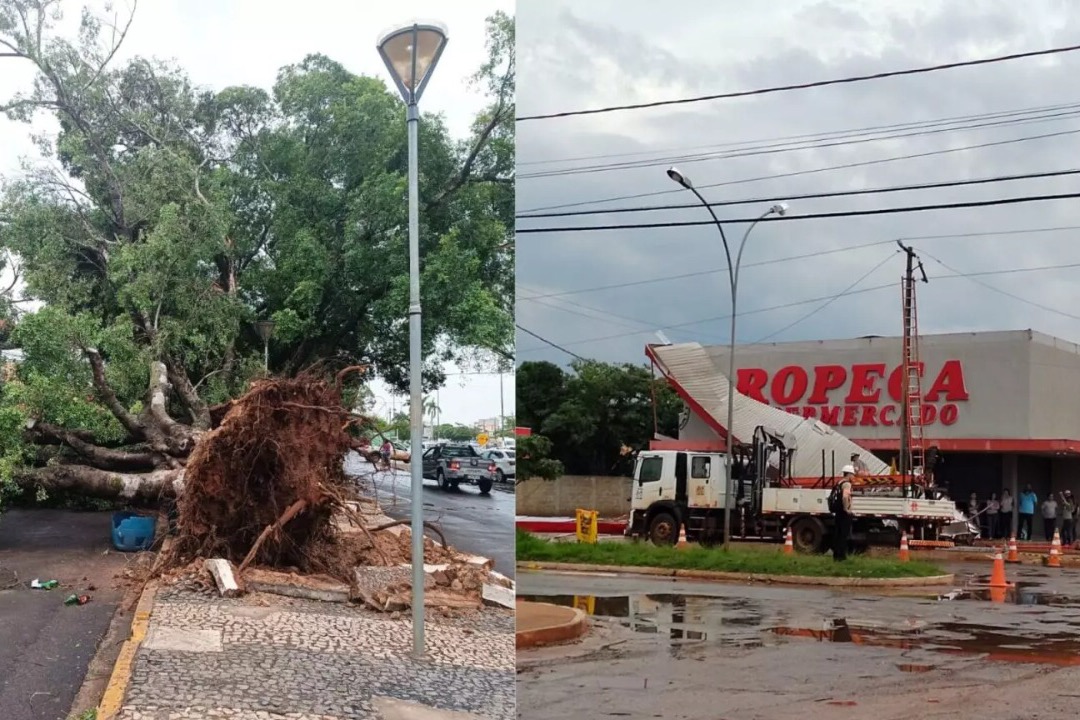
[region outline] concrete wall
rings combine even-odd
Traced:
[[[632,480],[628,477],[582,476],[564,476],[556,480],[531,479],[520,482],[516,487],[516,514],[526,516],[555,517],[573,517],[577,508],[597,510],[602,518],[613,518],[629,514]]]
[[[1031,380],[1029,401],[1031,422],[1030,437],[1054,439],[1080,439],[1080,346],[1054,338],[1036,333],[1029,347],[1029,369]]]

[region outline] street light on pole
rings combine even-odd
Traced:
[[[423,430],[420,265],[419,251],[418,148],[419,100],[447,43],[446,27],[436,23],[412,23],[383,34],[377,42],[377,48],[407,107],[408,161],[409,276],[410,398],[410,448],[411,498],[413,656],[418,659],[424,657],[424,589],[423,498],[422,460]]]
[[[275,327],[275,322],[271,320],[256,322],[255,327],[257,333],[264,344],[264,372],[269,375],[268,362],[268,345]]]
[[[739,272],[743,252],[750,233],[761,220],[772,214],[784,216],[789,208],[786,203],[775,204],[753,221],[744,233],[737,251],[735,262],[732,263],[730,249],[722,225],[710,205],[693,185],[690,179],[676,168],[672,167],[667,170],[668,177],[693,193],[709,212],[721,236],[727,261],[731,299],[730,331],[728,367],[727,419],[725,427],[727,435],[725,443],[726,467],[724,497],[724,514],[723,547],[728,549],[730,541],[731,503],[733,479],[733,424],[735,384],[735,360],[737,295]]]

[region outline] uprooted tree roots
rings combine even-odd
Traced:
[[[360,549],[348,546],[335,537],[331,522],[334,513],[352,493],[344,471],[344,459],[350,445],[348,412],[342,407],[340,383],[350,368],[339,373],[336,384],[314,376],[256,381],[244,396],[234,401],[218,427],[201,438],[187,463],[183,490],[178,503],[177,539],[162,566],[179,567],[197,558],[222,557],[242,566],[261,565],[343,577],[353,564]]]

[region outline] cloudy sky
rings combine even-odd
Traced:
[[[518,122],[517,212],[557,212],[694,203],[694,197],[667,178],[664,170],[674,162],[711,202],[757,199],[748,204],[715,208],[720,220],[753,217],[790,196],[1080,168],[1080,93],[1068,78],[1080,73],[1080,52],[838,86],[641,110]],[[749,3],[732,0],[593,0],[519,0],[517,5],[519,68],[517,108],[520,117],[770,87],[961,61],[1075,44],[1080,34],[1080,8],[1063,0],[949,2],[944,0],[788,0],[782,3]],[[921,333],[1031,328],[1079,342],[1080,199],[862,217],[760,223],[749,238],[740,282],[738,341],[753,342],[900,334],[900,279],[904,263],[893,240],[906,237],[922,257],[931,282],[918,286]],[[576,354],[601,360],[644,362],[643,347],[659,328],[671,341],[727,342],[730,294],[722,246],[715,226],[681,228],[518,234],[518,324]],[[1080,192],[1080,176],[1061,177],[790,202],[790,215]],[[670,211],[518,220],[518,228],[709,220],[699,205]],[[518,360],[568,361],[569,356],[519,331]],[[748,225],[724,223],[729,242],[737,245]],[[826,302],[852,285],[858,292]],[[874,162],[919,153],[922,158]]]
[[[486,58],[484,19],[499,9],[513,14],[513,0],[472,0],[467,3],[447,3],[436,0],[409,0],[397,3],[345,3],[333,0],[305,0],[299,13],[295,4],[265,2],[258,0],[139,0],[134,23],[118,60],[140,55],[173,59],[186,69],[197,85],[217,89],[245,83],[270,89],[281,66],[300,61],[307,54],[319,52],[345,64],[354,72],[389,79],[374,46],[379,35],[392,26],[418,19],[443,21],[451,39],[422,101],[423,112],[444,114],[452,134],[466,136],[473,116],[484,105],[483,93],[470,87],[468,79]],[[499,380],[497,375],[458,375],[450,378],[440,397],[445,422],[467,422],[499,415]],[[20,158],[35,155],[28,127],[0,118],[0,178],[18,174]],[[29,86],[33,74],[18,61],[0,57],[0,99]],[[81,0],[65,0],[61,5],[69,22],[78,20]],[[132,6],[132,0],[115,0],[114,9],[125,19]],[[85,5],[103,16],[104,2],[93,0]],[[389,404],[386,388],[380,384],[376,391]],[[507,382],[512,409],[512,377]],[[47,122],[34,129],[50,129]]]

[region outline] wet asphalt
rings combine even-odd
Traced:
[[[114,575],[123,568],[128,557],[110,550],[110,513],[51,510],[9,510],[0,517],[0,718],[7,720],[64,720],[122,596],[122,590],[114,587]],[[64,606],[63,599],[71,593],[89,592],[93,599],[84,606]],[[62,587],[49,591],[29,589],[33,578],[59,580]]]
[[[936,718],[994,720],[1074,717],[1080,696],[1080,571],[1009,567],[1009,577],[1016,585],[1001,602],[991,602],[984,587],[990,563],[950,566],[958,575],[954,587],[894,590],[886,594],[847,590],[731,585],[617,575],[594,576],[525,572],[519,577],[519,597],[575,605],[592,614],[592,632],[583,644],[519,653],[518,707],[521,720],[552,720],[580,710],[580,698],[588,697],[597,717],[740,719]]]
[[[475,486],[466,485],[455,491],[441,491],[435,482],[427,479],[424,483],[424,516],[427,521],[437,523],[445,535],[449,544],[465,552],[492,558],[497,571],[510,577],[515,576],[515,497],[512,484],[496,485],[488,496],[481,495]],[[382,471],[371,476],[371,465],[352,453],[346,462],[346,470],[349,474],[368,476],[361,481],[368,492],[376,491],[380,503],[387,514],[396,519],[409,519],[411,510],[411,480],[407,471]]]

